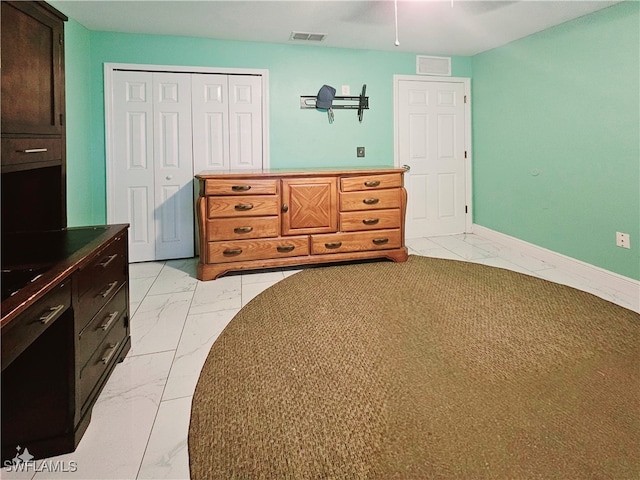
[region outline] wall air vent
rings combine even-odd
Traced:
[[[314,41],[322,41],[326,38],[326,34],[320,33],[296,32],[291,32],[290,39],[291,40]]]
[[[451,57],[420,56],[416,56],[416,72],[420,75],[430,75],[451,76]]]

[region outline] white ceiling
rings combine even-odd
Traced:
[[[200,37],[234,40],[280,43],[446,55],[473,55],[505,44],[514,40],[610,6],[619,1],[569,0],[533,0],[515,1],[445,0],[397,0],[399,46],[394,46],[395,36],[394,0],[290,0],[286,1],[258,0],[161,1],[151,0],[129,1],[101,0],[50,0],[51,4],[90,30]],[[289,39],[292,31],[328,34],[323,42],[293,41]]]

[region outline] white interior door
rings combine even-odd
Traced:
[[[406,238],[412,238],[461,233],[466,229],[466,190],[467,186],[465,156],[465,85],[461,82],[429,81],[425,79],[410,80],[399,80],[396,86],[397,164],[411,167],[405,176],[405,185],[408,195],[406,226]]]
[[[193,172],[191,134],[191,87],[189,75],[127,71],[116,71],[113,75],[112,147],[114,151],[111,157],[110,174],[112,179],[109,191],[111,202],[108,221],[112,223],[130,223],[129,256],[131,262],[190,257],[194,256],[193,190],[192,186]]]

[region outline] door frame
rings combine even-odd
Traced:
[[[452,83],[462,83],[464,87],[464,93],[466,100],[464,104],[465,124],[464,140],[465,150],[467,154],[465,165],[465,204],[467,207],[465,214],[465,233],[471,232],[473,227],[472,182],[472,160],[473,156],[472,149],[471,118],[471,79],[464,77],[451,77],[416,75],[393,75],[393,82],[394,126],[394,167],[401,167],[399,156],[399,85],[401,81],[441,82]]]
[[[109,199],[116,181],[113,177],[113,170],[110,166],[114,157],[113,139],[111,133],[111,126],[113,122],[112,91],[114,82],[113,77],[114,71],[119,70],[176,73],[198,73],[240,75],[252,75],[261,77],[262,99],[262,127],[263,169],[268,169],[270,164],[269,135],[269,71],[265,69],[231,68],[215,67],[138,64],[119,63],[104,63],[104,97],[105,119],[105,143],[106,195],[107,223],[112,223],[115,214],[113,206]]]

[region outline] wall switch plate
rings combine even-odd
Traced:
[[[616,245],[619,247],[630,249],[630,235],[626,233],[616,232]]]
[[[357,157],[365,157],[365,147],[357,147]]]
[[[348,85],[342,85],[341,88],[341,92],[343,96],[349,96],[350,94],[350,86]]]

